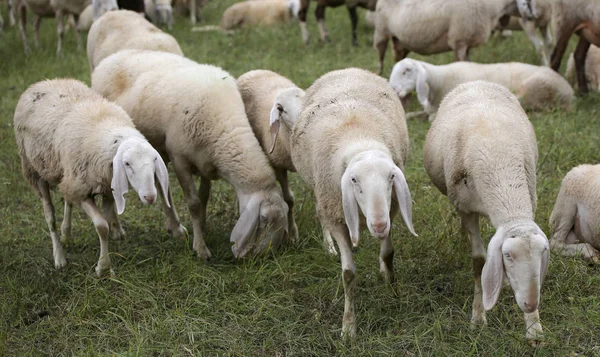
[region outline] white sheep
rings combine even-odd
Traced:
[[[558,72],[562,61],[562,58],[568,46],[570,37],[574,33],[580,37],[578,44],[574,52],[574,62],[577,78],[578,88],[581,93],[588,93],[588,89],[585,71],[586,67],[586,57],[591,44],[600,46],[600,5],[600,1],[578,0],[553,0],[552,5],[552,27],[554,31],[556,41],[556,45],[551,56],[551,68]]]
[[[588,85],[595,91],[600,91],[600,48],[594,45],[591,45],[586,58],[585,65],[585,77]],[[575,86],[577,82],[574,59],[574,54],[572,53],[569,57],[567,64],[567,68],[565,73],[565,77],[572,86]]]
[[[534,221],[534,214],[536,207],[536,163],[538,155],[535,133],[531,124],[516,98],[505,87],[485,81],[474,81],[458,86],[444,98],[437,115],[427,135],[424,148],[424,167],[433,183],[450,201],[459,213],[463,229],[471,238],[473,267],[475,280],[473,308],[471,321],[473,325],[486,324],[485,310],[490,310],[497,303],[506,276],[515,293],[516,302],[524,313],[527,339],[536,344],[542,333],[538,310],[541,286],[548,267],[549,255],[549,245],[546,236]],[[479,215],[488,216],[496,231],[488,246],[487,255],[479,229]]]
[[[88,5],[80,15],[77,21],[73,23],[73,27],[77,26],[80,32],[81,31],[89,31],[90,28],[94,20],[93,15],[93,7],[92,5]]]
[[[288,231],[292,240],[297,241],[298,237],[297,226],[292,212],[294,204],[294,197],[289,185],[287,171],[295,172],[291,157],[289,139],[291,128],[298,116],[304,100],[305,92],[288,79],[274,72],[266,70],[254,70],[244,74],[237,79],[237,86],[243,100],[248,119],[254,133],[263,150],[266,154],[274,170],[283,192],[283,198],[289,207],[288,218]],[[280,125],[280,121],[284,121],[284,126],[280,129]],[[271,122],[275,123],[271,131]]]
[[[168,29],[171,30],[172,28],[173,21],[172,0],[144,0],[145,8],[145,12],[147,16],[151,19],[153,23],[159,26],[166,24]]]
[[[581,165],[572,169],[564,178],[553,210],[549,221],[554,233],[550,243],[553,250],[557,251],[564,256],[580,256],[587,260],[596,263],[600,262],[600,232],[598,228],[600,224],[600,165]]]
[[[165,52],[134,50],[123,50],[103,60],[92,74],[92,88],[123,107],[131,116],[136,126],[160,152],[165,153],[173,165],[187,202],[193,223],[194,238],[193,247],[201,259],[208,259],[211,255],[204,241],[206,209],[212,180],[223,178],[234,186],[239,204],[240,217],[231,234],[232,250],[236,257],[242,257],[252,250],[258,254],[280,244],[287,232],[288,208],[276,183],[275,174],[250,127],[235,80],[230,74],[215,66],[199,64],[184,57]],[[193,175],[199,175],[201,179],[200,192],[197,192]]]
[[[120,236],[124,233],[116,218],[115,205],[119,215],[125,208],[124,194],[128,191],[128,181],[138,194],[142,203],[151,204],[156,198],[155,175],[161,187],[158,193],[163,196],[168,190],[168,173],[162,158],[135,127],[130,118],[122,108],[106,100],[81,82],[68,79],[42,81],[32,85],[22,94],[16,108],[14,118],[14,129],[24,176],[42,199],[46,221],[51,235],[55,265],[59,269],[66,265],[65,255],[57,232],[50,190],[56,186],[65,198],[65,214],[61,229],[63,239],[68,240],[71,235],[71,215],[72,205],[80,206],[92,220],[100,240],[100,256],[96,269],[99,276],[111,268],[108,247],[108,235],[112,225],[114,236]],[[102,212],[96,207],[94,195],[102,195]]]
[[[393,248],[390,235],[391,219],[399,206],[403,218],[411,233],[415,235],[412,223],[412,204],[410,192],[402,170],[408,154],[409,147],[408,132],[401,103],[385,80],[368,71],[354,68],[328,72],[316,81],[306,92],[305,104],[292,130],[291,140],[292,162],[306,183],[313,188],[316,201],[316,209],[325,237],[331,235],[337,243],[341,259],[345,299],[342,336],[354,337],[356,330],[354,299],[357,278],[350,245],[358,246],[360,228],[366,225],[373,236],[381,241],[379,260],[381,274],[390,281],[394,279],[393,262]],[[393,197],[394,190],[397,204],[392,205]]]
[[[506,15],[514,15],[526,18],[535,18],[535,0],[431,0],[424,2],[420,0],[378,0],[376,8],[375,30],[373,43],[379,54],[379,75],[383,70],[383,63],[389,39],[393,39],[393,46],[395,54],[395,61],[399,61],[406,57],[410,51],[423,55],[434,54],[447,51],[454,51],[456,60],[461,61],[468,60],[470,49],[483,44],[487,41],[500,18]]]
[[[411,91],[416,90],[418,99],[425,111],[432,119],[444,97],[457,86],[463,83],[476,80],[485,80],[503,85],[516,95],[523,106],[528,109],[542,109],[554,107],[560,107],[568,109],[574,98],[573,90],[567,81],[561,76],[547,67],[514,62],[509,63],[483,64],[468,62],[457,62],[445,65],[435,65],[412,59],[406,58],[394,65],[389,81],[391,85],[401,98],[405,98]]]
[[[135,12],[127,10],[120,10],[107,13],[93,23],[88,35],[87,49],[87,53],[91,71],[105,58],[112,54],[124,49],[142,49],[167,52],[183,56],[182,50],[174,37],[165,33],[146,20],[139,14]]]

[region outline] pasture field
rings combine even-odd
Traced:
[[[473,284],[470,242],[461,234],[459,219],[449,201],[433,187],[423,168],[422,149],[429,123],[418,121],[408,122],[411,150],[405,173],[414,200],[413,218],[418,237],[412,237],[397,215],[392,233],[396,254],[394,260],[397,281],[391,286],[378,278],[378,242],[365,231],[355,255],[358,277],[356,297],[357,337],[353,342],[340,340],[344,298],[339,259],[325,252],[312,194],[296,173],[292,175],[300,242],[286,245],[269,257],[233,260],[228,237],[238,216],[232,187],[224,181],[214,185],[209,205],[207,243],[214,257],[206,264],[194,257],[190,240],[173,239],[167,234],[160,205],[143,206],[132,191],[122,221],[128,236],[109,245],[116,277],[96,279],[93,268],[98,258],[99,242],[91,222],[80,209],[75,210],[73,222],[74,243],[66,247],[69,264],[62,272],[54,269],[50,239],[40,201],[23,179],[13,134],[12,117],[19,96],[30,84],[46,78],[71,77],[90,83],[90,75],[85,51],[77,51],[72,30],[66,34],[62,60],[55,57],[56,35],[54,19],[42,22],[42,47],[26,59],[16,27],[5,29],[0,38],[0,356],[335,356],[524,356],[600,356],[600,267],[591,266],[576,258],[564,258],[552,253],[549,272],[543,285],[540,313],[546,339],[541,347],[531,347],[525,340],[523,317],[510,288],[505,288],[496,307],[487,313],[488,327],[472,330],[470,324]],[[351,46],[349,21],[345,8],[327,9],[327,23],[333,43],[320,44],[312,4],[309,16],[310,46],[303,46],[297,22],[288,26],[237,31],[232,37],[217,33],[192,33],[187,19],[177,18],[173,32],[186,55],[197,62],[219,65],[236,77],[254,68],[272,69],[305,88],[327,71],[353,66],[377,70],[377,53],[372,47],[372,31],[365,26],[362,9],[358,47]],[[593,93],[575,103],[573,110],[530,114],[539,144],[537,222],[550,238],[548,222],[563,176],[575,165],[600,162],[600,95]],[[480,62],[539,62],[533,47],[523,33],[515,33],[511,39],[496,39],[472,51],[472,60]],[[212,0],[204,10],[204,24],[217,24],[223,10],[235,0]],[[181,219],[191,233],[191,222],[175,175],[170,178]],[[438,65],[454,60],[450,53],[425,58]],[[58,219],[62,219],[62,197],[53,195]],[[388,77],[393,64],[390,47],[384,74]],[[489,239],[494,231],[483,219],[483,235]],[[0,11],[7,18],[4,1]]]

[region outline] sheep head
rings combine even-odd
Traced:
[[[272,143],[269,153],[273,153],[280,128],[281,122],[282,120],[287,128],[291,130],[300,113],[301,110],[304,103],[305,93],[302,89],[294,87],[283,90],[275,99],[275,101],[270,113],[270,128]]]
[[[412,204],[410,192],[403,173],[394,163],[387,154],[376,150],[368,150],[354,156],[349,163],[341,179],[341,185],[343,209],[346,222],[353,245],[357,247],[359,240],[359,208],[365,217],[368,229],[373,236],[382,239],[388,237],[391,226],[389,214],[392,200],[392,188],[395,192],[402,216],[411,233],[416,236],[412,223]]]
[[[428,76],[428,72],[420,61],[409,59],[403,59],[394,65],[389,81],[391,86],[401,99],[407,98],[411,91],[416,90],[418,99],[421,104],[428,113],[433,112],[429,100],[429,86],[427,82]]]
[[[540,299],[540,289],[548,268],[549,258],[549,245],[547,237],[534,222],[521,222],[505,226],[500,226],[488,245],[486,262],[483,268],[482,275],[483,305],[486,310],[492,309],[499,297],[505,274],[515,294],[516,301],[523,312],[528,313],[534,312],[538,307]]]

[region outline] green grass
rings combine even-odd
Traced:
[[[489,327],[473,330],[469,327],[473,285],[469,244],[460,231],[459,219],[447,199],[432,186],[422,166],[422,148],[429,123],[410,121],[411,154],[405,170],[414,201],[414,225],[419,237],[412,237],[398,218],[393,231],[397,282],[391,287],[378,278],[378,242],[364,231],[361,246],[355,254],[358,277],[356,300],[358,333],[356,340],[346,343],[339,338],[344,301],[339,259],[327,255],[321,244],[321,232],[314,210],[314,197],[296,173],[292,177],[301,242],[284,247],[269,258],[233,260],[228,239],[236,217],[234,190],[224,181],[214,185],[209,207],[207,241],[214,258],[205,264],[194,257],[190,240],[171,239],[166,232],[160,205],[144,206],[130,192],[127,210],[121,218],[128,235],[124,241],[110,241],[111,258],[117,276],[113,279],[96,279],[93,268],[100,248],[93,226],[80,209],[75,211],[73,222],[74,243],[66,248],[69,265],[62,271],[54,270],[50,240],[40,201],[22,178],[11,121],[18,98],[28,85],[46,78],[74,77],[89,84],[90,76],[85,51],[77,52],[72,32],[67,33],[62,60],[55,57],[56,36],[53,19],[42,24],[42,48],[26,59],[16,28],[8,28],[0,37],[0,355],[12,356],[67,355],[180,356],[346,356],[483,355],[600,356],[600,275],[597,267],[590,267],[580,260],[552,255],[550,269],[542,290],[541,319],[547,336],[543,347],[531,348],[525,341],[522,315],[509,288],[505,289],[497,306],[488,315]],[[298,25],[238,31],[233,37],[217,33],[190,33],[188,21],[179,17],[173,31],[185,54],[198,62],[219,65],[236,76],[257,68],[273,69],[305,88],[327,71],[352,66],[376,70],[377,54],[371,46],[372,31],[360,23],[358,48],[350,45],[350,23],[343,8],[326,11],[332,44],[319,44],[312,4],[309,16],[312,44],[303,47]],[[549,236],[548,221],[563,176],[575,165],[600,162],[599,94],[577,100],[571,112],[531,113],[539,144],[537,222]],[[538,63],[534,48],[521,32],[509,39],[496,40],[472,51],[472,60],[482,62],[516,61]],[[204,14],[206,23],[218,23],[221,12],[234,0],[210,1]],[[192,228],[179,185],[172,175],[175,200],[185,226]],[[449,63],[453,55],[443,54],[426,58],[433,63]],[[58,218],[62,218],[60,194],[54,195]],[[389,52],[384,75],[388,76],[393,62]],[[484,236],[490,237],[493,229],[483,223]]]

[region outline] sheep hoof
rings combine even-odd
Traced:
[[[344,323],[342,327],[341,338],[346,340],[347,339],[354,339],[356,335],[356,324],[354,323]]]
[[[198,257],[199,258],[204,261],[208,261],[212,256],[210,252],[207,248],[203,248],[205,249],[198,249],[197,248],[196,253]]]
[[[58,270],[60,270],[66,266],[67,264],[66,258],[63,256],[56,259],[55,260],[55,268]]]
[[[123,228],[121,227],[117,228],[115,228],[112,232],[112,238],[115,240],[120,240],[124,239],[126,234]]]
[[[110,261],[109,263],[103,263],[99,261],[95,269],[96,275],[100,278],[107,277],[114,278],[115,274],[111,267]]]
[[[179,224],[179,225],[176,229],[172,229],[167,227],[167,232],[174,238],[179,238],[184,239],[189,237],[189,234],[186,228],[181,224]]]
[[[480,315],[473,314],[471,320],[471,324],[470,328],[473,330],[480,327],[487,326],[487,320],[484,314],[480,314]]]

